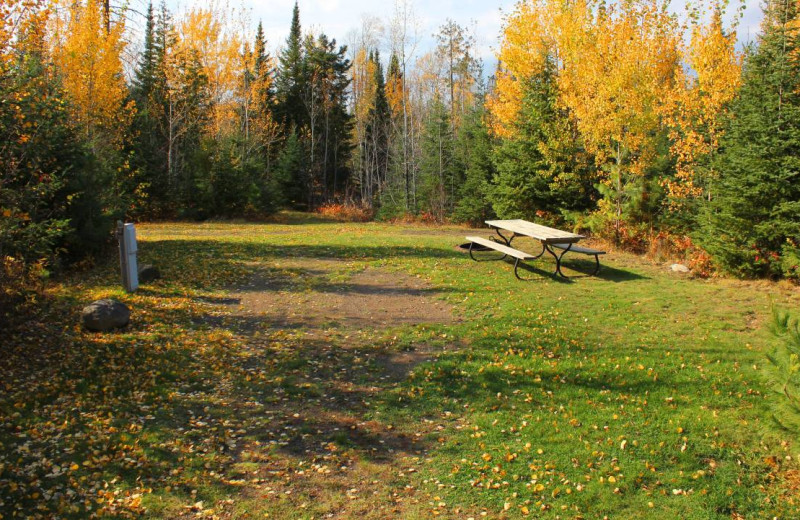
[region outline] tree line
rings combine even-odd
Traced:
[[[472,31],[449,20],[438,29],[432,49],[418,55],[419,28],[408,0],[398,0],[388,21],[366,17],[344,45],[322,33],[303,32],[296,3],[289,34],[277,56],[271,56],[261,23],[251,35],[241,14],[213,4],[174,14],[164,4],[147,6],[141,44],[133,46],[127,25],[130,9],[99,0],[59,2],[0,0],[0,255],[5,299],[22,298],[19,280],[36,280],[61,262],[79,259],[107,242],[114,219],[136,219],[261,217],[284,207],[311,210],[330,203],[358,204],[381,218],[407,217],[478,223],[491,216],[525,218],[585,229],[636,251],[663,247],[687,256],[700,272],[712,265],[743,276],[800,276],[800,197],[795,154],[798,99],[797,6],[787,0],[767,1],[760,37],[742,52],[736,50],[736,26],[723,24],[724,2],[694,4],[683,18],[670,12],[664,0],[633,0],[610,4],[596,0],[522,0],[505,19],[496,72],[486,81]],[[141,48],[132,63],[126,60],[134,47]]]
[[[585,229],[634,250],[684,255],[697,273],[719,269],[739,276],[800,278],[800,188],[797,152],[799,65],[798,4],[787,0],[767,0],[760,35],[740,52],[736,46],[736,22],[724,24],[726,2],[691,4],[684,19],[670,12],[668,1],[634,0],[609,4],[598,0],[531,0],[519,3],[505,23],[495,87],[487,103],[493,138],[490,166],[480,181],[475,181],[498,216],[535,216]]]

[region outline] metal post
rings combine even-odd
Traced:
[[[120,259],[120,264],[123,286],[127,292],[134,292],[138,287],[137,242],[136,243],[135,229],[133,224],[124,224],[118,220],[116,234],[119,243]]]
[[[129,286],[128,277],[127,257],[128,257],[125,244],[124,233],[124,226],[122,221],[117,221],[115,234],[118,241],[120,261],[121,279],[123,287],[127,290]]]

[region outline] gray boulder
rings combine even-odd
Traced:
[[[105,332],[126,326],[129,322],[130,318],[130,311],[126,305],[115,300],[109,299],[96,300],[82,309],[82,318],[83,326],[90,331],[101,332]]]
[[[138,273],[138,277],[139,283],[145,284],[157,280],[161,278],[160,272],[158,268],[152,265],[148,264],[144,264],[139,267]]]
[[[671,271],[681,273],[689,273],[690,269],[686,266],[685,265],[676,263],[677,264],[672,264],[670,267]]]

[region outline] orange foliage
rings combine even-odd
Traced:
[[[564,12],[581,12],[582,2],[576,2],[571,10],[567,3],[557,0],[535,0],[518,2],[513,13],[506,19],[496,75],[496,87],[492,96],[487,101],[492,116],[493,130],[496,134],[505,137],[511,136],[522,102],[524,81],[543,69],[547,55],[557,51],[558,43],[555,37]]]
[[[351,203],[327,203],[318,208],[316,212],[325,217],[344,222],[367,222],[372,220],[374,213],[372,209],[362,205],[358,205]]]
[[[660,261],[666,260],[673,261],[679,261],[687,265],[691,271],[693,276],[704,278],[711,276],[714,272],[710,256],[705,251],[695,244],[689,236],[683,235],[677,235],[664,231],[662,231],[648,238],[649,246],[647,252],[650,257]]]
[[[400,75],[395,76],[389,75],[387,77],[385,88],[386,97],[392,114],[396,117],[403,114],[404,93],[403,80]]]

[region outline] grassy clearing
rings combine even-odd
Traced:
[[[624,254],[609,254],[600,275],[562,282],[549,276],[550,261],[536,265],[530,282],[517,282],[506,262],[474,262],[452,247],[463,239],[463,229],[338,223],[289,214],[282,223],[265,225],[228,223],[139,225],[141,261],[158,265],[165,278],[129,296],[119,290],[113,263],[52,287],[53,305],[3,341],[0,381],[0,518],[104,515],[153,517],[337,518],[479,518],[745,518],[798,517],[794,486],[798,453],[791,437],[764,420],[769,403],[760,368],[773,339],[760,326],[769,314],[769,297],[782,306],[798,309],[798,292],[770,284],[688,280]],[[272,323],[261,315],[236,312],[228,300],[234,288],[246,288],[257,269],[269,280],[260,290],[313,315],[316,302],[353,290],[352,278],[368,269],[427,280],[436,293],[458,318],[452,323],[351,326],[336,317],[307,326]],[[86,334],[77,325],[80,306],[99,297],[114,297],[131,305],[134,323],[122,332],[105,335]],[[299,268],[305,259],[326,264],[325,270]],[[589,263],[574,259],[569,265],[590,270]],[[401,286],[386,291],[410,292]]]

